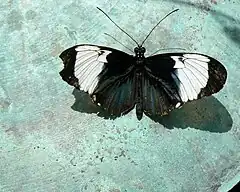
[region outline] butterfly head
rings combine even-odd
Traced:
[[[136,57],[141,58],[145,57],[144,56],[145,51],[146,53],[146,49],[144,47],[140,46],[137,47],[136,48],[135,46],[134,51],[136,55]]]

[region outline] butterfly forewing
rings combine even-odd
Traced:
[[[181,97],[181,103],[183,103],[197,99],[202,98],[200,97],[208,96],[219,91],[222,88],[226,81],[227,74],[226,70],[222,64],[216,60],[211,57],[202,54],[184,53],[169,53],[165,54],[161,54],[153,56],[147,58],[146,65],[146,70],[155,77],[164,78],[171,76],[171,80],[167,81],[172,84],[177,88],[178,95]],[[177,103],[177,107],[180,107],[181,105]]]
[[[61,53],[60,57],[63,61],[64,65],[64,69],[60,73],[63,79],[68,83],[90,94],[92,94],[99,83],[100,79],[107,79],[119,75],[123,74],[133,62],[132,61],[133,56],[128,55],[128,54],[115,49],[111,49],[111,48],[94,45],[82,44],[84,45],[78,45],[70,48],[66,50]]]

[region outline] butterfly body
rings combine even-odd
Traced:
[[[82,44],[70,48],[62,52],[60,56],[64,64],[64,68],[60,73],[63,80],[75,87],[88,93],[95,104],[100,106],[114,116],[120,116],[126,114],[135,107],[136,109],[136,115],[139,120],[142,119],[143,113],[149,116],[163,115],[169,113],[172,109],[181,107],[184,103],[210,95],[219,91],[225,83],[227,76],[226,68],[218,61],[206,55],[195,53],[170,53],[154,55],[149,57],[144,57],[145,48],[139,46],[134,49],[135,55],[130,55],[116,49],[96,45]]]

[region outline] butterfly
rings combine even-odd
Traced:
[[[173,109],[179,108],[186,103],[216,93],[222,89],[227,79],[227,72],[224,66],[217,60],[205,54],[184,52],[156,54],[148,57],[144,55],[146,51],[143,44],[151,33],[159,23],[169,15],[178,10],[178,9],[171,12],[158,22],[140,45],[128,34],[115,23],[105,12],[98,8],[102,12],[120,29],[132,39],[138,45],[134,49],[134,56],[113,48],[103,46],[88,44],[84,44],[76,45],[65,50],[58,56],[63,60],[64,67],[60,74],[63,80],[72,86],[89,94],[93,102],[104,109],[110,114],[116,116],[125,115],[136,107],[136,115],[138,120],[141,120],[144,114],[148,116],[160,116],[168,114]]]

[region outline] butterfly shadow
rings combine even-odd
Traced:
[[[182,108],[174,110],[166,116],[159,117],[149,116],[149,118],[158,123],[169,129],[180,128],[184,129],[189,127],[201,130],[213,132],[226,132],[230,130],[232,126],[233,122],[231,116],[227,110],[214,96],[205,98],[185,104]],[[75,102],[71,108],[76,111],[84,113],[96,113],[97,115],[106,119],[115,119],[118,117],[110,115],[105,111],[98,106],[94,105],[88,94],[82,91],[74,89],[72,94],[73,94],[75,98]]]
[[[70,107],[74,110],[83,113],[87,113],[91,114],[92,113],[96,113],[97,115],[106,119],[115,119],[118,117],[109,114],[104,110],[100,107],[94,104],[89,96],[86,92],[78,90],[79,89],[74,89],[72,93],[73,94],[75,98],[75,103]]]
[[[174,110],[166,116],[158,117],[149,117],[154,121],[159,123],[169,129],[180,128],[184,129],[189,127],[201,130],[220,133],[229,131],[232,127],[233,121],[231,116],[225,107],[214,97],[210,96],[202,99],[185,104],[182,108]]]

